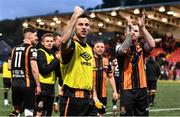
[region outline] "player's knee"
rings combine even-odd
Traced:
[[[148,95],[151,95],[151,91],[149,89],[148,91]]]
[[[9,91],[9,88],[6,88],[4,89],[6,93],[7,92]]]
[[[151,90],[151,93],[154,94],[156,93],[156,90]]]

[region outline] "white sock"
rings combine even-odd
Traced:
[[[8,105],[8,100],[6,99],[4,99],[4,105]]]

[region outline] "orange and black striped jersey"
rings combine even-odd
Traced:
[[[119,78],[119,68],[117,60],[117,58],[116,58],[112,60],[112,66],[113,70],[112,68],[114,75],[115,78]]]
[[[34,88],[35,87],[35,83],[31,69],[31,66],[30,61],[32,60],[36,60],[37,58],[37,49],[28,44],[23,44],[21,45],[16,47],[12,50],[11,61],[12,78],[12,87],[20,87],[24,88],[26,87],[30,87]]]
[[[95,57],[93,64],[93,74],[94,82],[92,83],[96,83],[93,85],[95,85],[98,98],[105,97],[107,97],[107,85],[106,87],[107,83],[107,78],[108,73],[112,73],[112,69],[108,59],[104,57],[98,57],[94,55],[94,59]]]
[[[146,76],[144,66],[144,60],[143,51],[144,51],[141,43],[136,44],[138,45],[132,45],[129,49],[127,53],[127,54],[117,56],[118,60],[119,69],[120,73],[120,80],[121,84],[120,88],[124,90],[134,89],[139,88],[145,88],[147,87]]]

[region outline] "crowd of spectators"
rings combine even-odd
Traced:
[[[156,44],[156,47],[159,48],[163,48],[164,52],[167,54],[169,54],[175,50],[176,50],[177,46],[176,47],[177,44],[174,37],[172,33],[169,32],[167,33],[166,34],[162,36],[162,40]]]

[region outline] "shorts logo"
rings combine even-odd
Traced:
[[[146,111],[149,111],[149,108],[146,108]]]
[[[86,52],[83,53],[79,55],[82,57],[87,61],[91,59],[92,58],[91,55]]]
[[[121,114],[125,114],[126,113],[125,108],[126,107],[122,106],[120,108],[120,112]]]
[[[39,109],[40,108],[43,108],[44,104],[43,105],[43,101],[40,101],[38,104]]]

